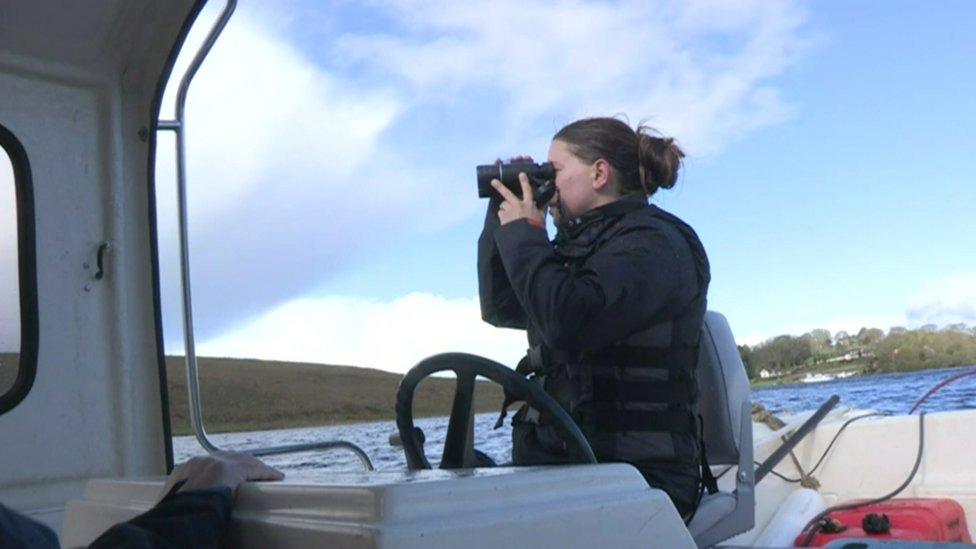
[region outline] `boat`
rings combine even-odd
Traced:
[[[185,190],[185,98],[193,77],[236,6],[230,0],[185,74],[172,74],[176,58],[204,3],[196,0],[63,2],[51,0],[11,0],[0,7],[0,144],[11,159],[15,178],[21,312],[20,366],[11,387],[0,398],[0,502],[56,529],[64,546],[85,545],[111,525],[151,508],[173,463],[161,321],[154,178],[158,136],[166,131],[177,135],[179,181]],[[256,456],[315,451],[323,461],[333,452],[351,452],[361,459],[363,470],[293,475],[281,483],[244,483],[237,495],[230,538],[238,547],[502,547],[631,547],[784,546],[820,534],[818,518],[828,506],[892,494],[906,498],[956,502],[969,521],[955,523],[963,542],[971,538],[976,517],[976,470],[973,466],[976,410],[890,417],[842,407],[833,399],[817,410],[782,418],[753,420],[748,382],[727,318],[711,311],[706,318],[699,371],[708,459],[719,490],[707,495],[687,526],[663,492],[649,487],[635,468],[623,463],[596,463],[579,430],[567,415],[560,424],[567,441],[578,449],[580,464],[544,467],[475,467],[470,432],[470,383],[476,375],[490,378],[558,416],[546,396],[511,370],[481,357],[459,354],[437,355],[417,365],[392,398],[409,467],[402,471],[373,471],[367,453],[345,440],[246,450]],[[411,417],[412,387],[427,375],[453,369],[460,381],[441,467],[431,468],[415,433]],[[200,409],[193,340],[192,307],[185,222],[181,229],[188,387],[193,427],[199,441],[209,452],[221,449],[207,436]],[[175,119],[159,120],[162,93],[170,81],[180,81]]]
[[[817,373],[807,373],[800,381],[803,383],[817,383],[829,381],[835,379],[835,377],[827,374]]]
[[[843,371],[845,372],[827,373],[807,373],[800,381],[803,383],[817,383],[835,380],[838,379],[843,379],[854,376],[856,373],[852,371]]]

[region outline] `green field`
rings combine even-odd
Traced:
[[[314,426],[393,419],[395,393],[402,375],[372,369],[314,364],[201,357],[198,361],[204,423],[208,432],[220,432]],[[174,435],[191,434],[188,418],[185,368],[183,357],[166,357],[172,427]],[[427,378],[418,389],[414,401],[415,417],[445,416],[449,414],[454,392],[454,379]],[[501,387],[489,382],[479,382],[476,392],[475,409],[479,412],[499,410],[502,400]]]

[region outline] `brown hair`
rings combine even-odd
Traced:
[[[567,142],[572,153],[583,161],[590,163],[603,159],[613,166],[617,186],[621,193],[641,191],[648,196],[652,195],[660,188],[670,189],[675,185],[684,153],[674,142],[673,138],[666,138],[654,129],[641,123],[634,131],[627,123],[615,118],[600,117],[582,119],[571,123],[559,130],[552,139]]]

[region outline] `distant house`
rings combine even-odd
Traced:
[[[868,350],[860,349],[854,349],[842,355],[826,360],[827,363],[832,363],[849,362],[865,358],[871,358],[875,356],[874,353]]]

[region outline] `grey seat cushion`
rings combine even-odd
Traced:
[[[720,492],[719,493],[707,495],[703,498],[688,528],[693,537],[696,537],[713,526],[720,520],[727,516],[736,507],[736,497],[730,493]]]
[[[706,312],[699,352],[697,375],[700,390],[699,409],[703,419],[704,440],[709,463],[713,465],[729,465],[738,464],[739,448],[739,429],[744,402],[750,399],[750,384],[730,327],[724,316],[714,311]]]

